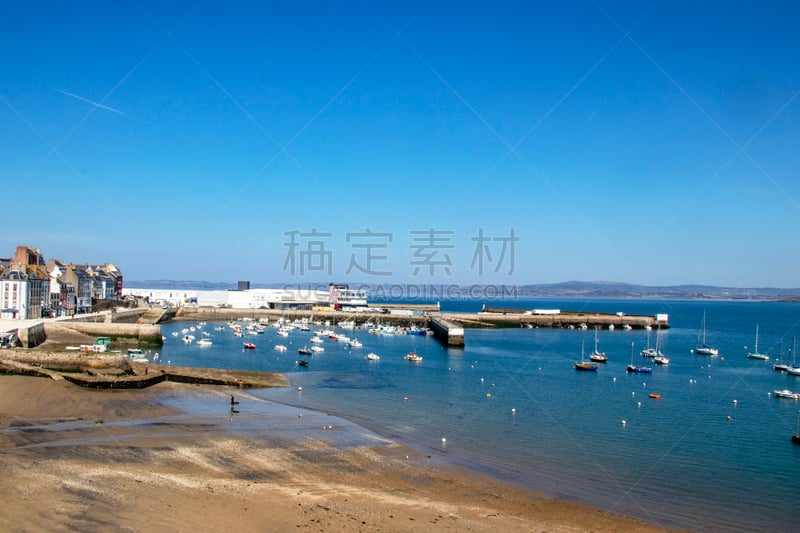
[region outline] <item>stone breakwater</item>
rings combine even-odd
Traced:
[[[65,380],[85,388],[104,389],[141,389],[166,381],[194,384],[228,386],[243,388],[289,387],[289,381],[283,374],[277,373],[165,366],[142,363],[132,363],[120,354],[84,354],[65,352],[51,352],[20,350],[11,350],[0,353],[0,373],[47,377],[57,380]]]

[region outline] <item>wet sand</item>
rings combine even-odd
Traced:
[[[557,500],[469,472],[432,465],[425,456],[321,413],[305,412],[265,401],[253,406],[246,392],[232,388],[163,383],[142,391],[85,390],[69,383],[25,376],[0,376],[0,498],[3,502],[0,523],[1,531],[133,530],[164,531],[275,531],[301,530],[332,531],[662,531],[649,524],[577,504]],[[218,411],[179,409],[170,405],[191,405],[195,397],[205,406],[219,405]],[[241,402],[235,414],[228,411],[231,393]]]

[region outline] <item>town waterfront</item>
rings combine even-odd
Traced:
[[[599,347],[610,359],[597,373],[575,372],[573,363],[580,359],[582,341],[588,354],[594,347],[594,331],[555,329],[467,330],[464,349],[446,349],[431,337],[403,335],[372,335],[363,330],[331,329],[362,341],[362,349],[325,338],[324,352],[310,356],[308,368],[297,367],[298,349],[307,346],[316,327],[280,338],[273,327],[258,335],[235,337],[229,328],[219,331],[212,322],[203,326],[213,344],[202,348],[171,334],[191,324],[177,321],[162,326],[166,339],[159,364],[286,372],[292,383],[291,388],[258,390],[254,393],[270,400],[336,414],[425,452],[436,460],[470,468],[559,497],[638,517],[658,524],[695,530],[784,531],[795,529],[800,517],[796,505],[800,497],[800,446],[790,443],[800,402],[772,397],[772,390],[800,390],[800,379],[771,369],[775,358],[791,361],[792,338],[800,325],[800,308],[797,304],[766,302],[535,299],[500,303],[509,306],[636,314],[669,313],[670,329],[659,334],[670,363],[647,374],[627,374],[634,342],[634,363],[652,365],[638,353],[647,343],[647,331],[599,331]],[[704,310],[708,318],[707,341],[721,350],[718,358],[692,354]],[[759,351],[771,354],[772,363],[745,357],[753,344],[756,324],[760,326]],[[480,301],[442,302],[442,311],[479,311]],[[402,357],[414,349],[424,360],[411,364]],[[368,352],[378,353],[380,362],[364,359]],[[243,341],[257,344],[255,350],[243,350]],[[287,345],[286,353],[273,350],[275,344]],[[655,343],[656,331],[649,332],[651,345]]]

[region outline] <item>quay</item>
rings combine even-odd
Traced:
[[[429,315],[429,320],[428,324],[434,335],[443,344],[448,347],[462,347],[465,345],[464,336],[464,328],[438,314],[436,315]]]
[[[600,328],[605,329],[653,329],[657,328],[669,329],[668,314],[644,315],[630,315],[623,313],[606,313],[559,310],[530,310],[515,308],[503,308],[484,306],[480,314],[471,316],[475,327],[524,327],[584,329]],[[452,319],[452,315],[447,316]]]
[[[109,337],[117,347],[123,345],[157,347],[163,344],[160,324],[173,320],[196,321],[226,321],[248,319],[291,320],[306,320],[334,326],[346,321],[361,325],[368,323],[430,329],[445,346],[465,346],[464,329],[469,328],[495,328],[640,329],[669,329],[668,314],[636,315],[558,310],[533,310],[484,306],[480,313],[441,313],[438,304],[374,304],[371,308],[352,312],[332,310],[247,309],[222,307],[188,306],[164,309],[147,307],[76,316],[68,319],[46,319],[23,321],[0,321],[0,329],[4,338],[14,339],[17,346],[32,348],[42,345],[46,349],[63,348],[70,344],[94,344],[96,337]]]

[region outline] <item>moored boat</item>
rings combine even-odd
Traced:
[[[775,390],[772,395],[778,398],[783,398],[796,400],[800,399],[800,393],[796,393],[787,389],[782,390]]]
[[[595,328],[594,345],[594,350],[589,357],[591,362],[606,363],[607,361],[607,357],[605,352],[600,352],[598,348],[599,341],[598,336],[598,328]]]
[[[253,343],[243,343],[243,348],[253,350],[251,349],[256,349],[256,345]]]
[[[420,362],[424,359],[413,351],[412,351],[410,352],[404,356],[404,359],[411,362]]]
[[[704,310],[700,332],[699,330],[696,345],[693,352],[698,355],[716,356],[720,353],[717,348],[709,346],[706,342],[706,314]]]
[[[634,344],[632,341],[631,346],[631,360],[630,364],[626,366],[626,371],[632,373],[651,373],[652,369],[649,367],[638,365],[633,365],[634,348]]]
[[[795,433],[793,434],[791,439],[793,443],[798,444],[800,444],[800,431],[798,431],[798,426],[800,423],[800,412],[796,413],[796,422]]]
[[[372,361],[378,361],[380,360],[380,356],[377,355],[377,354],[370,352],[370,353],[366,355],[366,359]]]
[[[582,341],[581,358],[581,362],[574,362],[574,368],[579,371],[597,371],[598,368],[597,365],[591,362],[584,362],[584,344]]]
[[[756,328],[755,342],[754,351],[747,354],[747,357],[751,359],[764,360],[769,360],[769,354],[763,354],[758,351],[759,335],[759,327],[757,323]]]

